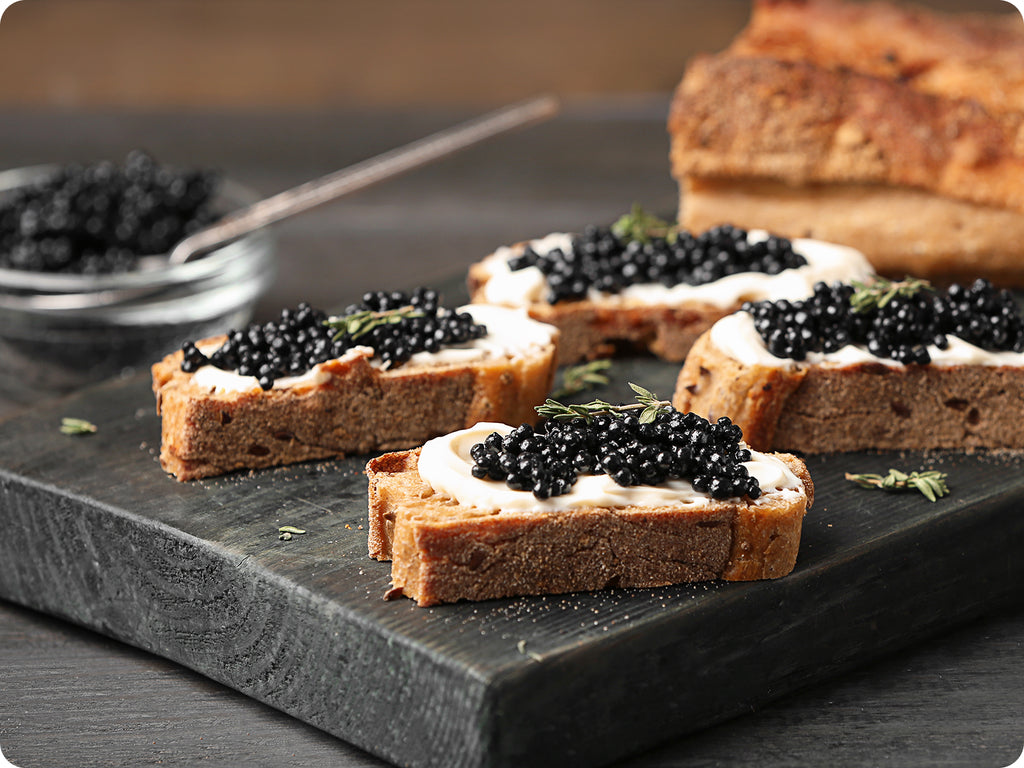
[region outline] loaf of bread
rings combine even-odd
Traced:
[[[1024,26],[1018,16],[956,17],[879,3],[845,3],[834,0],[759,0],[748,27],[723,54],[695,58],[676,91],[669,120],[673,174],[681,185],[679,222],[694,230],[727,221],[747,228],[762,227],[789,237],[807,237],[845,244],[863,251],[878,271],[897,275],[912,274],[945,282],[982,276],[1004,285],[1024,286]]]
[[[469,268],[468,284],[472,302],[523,308],[534,319],[560,329],[559,364],[564,365],[625,352],[651,353],[668,362],[681,362],[696,339],[720,318],[738,309],[744,301],[772,297],[800,298],[809,295],[816,281],[865,279],[872,271],[864,256],[853,249],[799,238],[791,243],[794,251],[807,259],[808,264],[773,274],[751,271],[737,272],[703,284],[679,284],[667,287],[654,281],[632,285],[616,293],[589,289],[584,297],[550,302],[544,275],[535,267],[510,271],[509,262],[529,247],[542,254],[557,248],[569,252],[573,247],[573,235],[556,233],[541,239],[502,248]],[[750,231],[746,238],[754,243],[771,237],[765,230]],[[715,254],[709,250],[707,257],[711,261]]]
[[[535,406],[542,403],[550,390],[556,366],[557,330],[532,321],[524,313],[492,307],[468,308],[476,321],[487,324],[488,334],[476,342],[458,345],[433,355],[422,353],[400,366],[381,366],[371,347],[357,346],[338,358],[320,364],[304,375],[263,390],[253,378],[206,367],[190,373],[182,370],[183,352],[175,352],[152,367],[153,387],[162,421],[161,466],[180,480],[203,478],[243,468],[256,468],[420,445],[429,438],[494,418],[515,423],[536,421]],[[198,347],[217,348],[227,337],[201,341]]]
[[[813,484],[803,462],[791,455],[769,456],[780,487],[765,488],[760,499],[738,498],[717,501],[700,494],[670,503],[562,508],[542,502],[531,508],[529,492],[515,492],[527,498],[526,508],[492,507],[485,503],[463,503],[430,485],[419,472],[421,449],[385,454],[369,462],[369,554],[379,560],[392,560],[392,596],[405,595],[423,606],[459,601],[623,587],[647,587],[713,579],[750,580],[782,577],[793,569],[798,551],[802,520],[813,499]],[[485,436],[494,425],[479,425],[477,432]],[[498,486],[494,480],[471,480]]]
[[[872,341],[850,338],[826,351],[794,352],[798,359],[770,351],[752,313],[744,310],[721,320],[697,341],[679,374],[672,405],[712,419],[727,416],[741,428],[749,445],[760,450],[793,450],[806,453],[826,453],[863,450],[994,449],[1024,449],[1024,339],[1022,318],[1009,309],[1013,299],[1003,295],[1004,306],[999,306],[992,291],[978,283],[970,293],[961,292],[952,304],[972,308],[987,301],[987,310],[970,315],[958,309],[934,309],[943,298],[906,299],[903,306],[878,311],[870,320]],[[806,306],[780,309],[800,321],[791,339],[804,332],[814,351],[817,318],[806,319],[815,310]],[[792,325],[768,328],[768,338],[785,348]],[[974,344],[936,327],[939,321],[972,338]],[[831,317],[839,314],[827,302],[827,291],[822,291],[822,305]],[[900,350],[892,351],[894,337]],[[993,339],[996,349],[985,349]]]

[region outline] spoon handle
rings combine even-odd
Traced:
[[[343,169],[294,187],[230,213],[211,226],[206,227],[181,240],[169,253],[170,264],[184,263],[209,250],[257,229],[454,153],[489,138],[522,126],[548,119],[556,114],[559,106],[557,99],[551,96],[544,96],[501,109],[386,152]]]

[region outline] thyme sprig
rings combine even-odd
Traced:
[[[929,290],[933,287],[927,280],[908,277],[901,281],[893,281],[877,276],[869,283],[854,280],[851,284],[856,289],[851,298],[851,306],[854,312],[859,313],[867,312],[875,308],[883,308],[897,296],[912,296],[922,290]]]
[[[336,340],[347,334],[353,339],[362,336],[381,325],[398,323],[405,319],[423,317],[424,313],[410,305],[406,305],[392,310],[380,311],[363,310],[341,317],[331,317],[324,321],[325,325],[337,332],[332,339]]]
[[[948,494],[949,490],[946,482],[947,474],[937,471],[913,472],[905,473],[894,468],[890,468],[887,475],[873,474],[845,474],[846,479],[856,483],[865,488],[877,488],[883,490],[916,490],[920,492],[930,501],[934,502],[939,498]]]
[[[69,417],[62,418],[60,429],[61,433],[68,435],[83,435],[97,432],[97,426],[89,421],[82,419]]]
[[[562,386],[552,394],[552,398],[557,400],[567,396],[577,394],[589,388],[609,384],[609,377],[604,373],[611,365],[611,361],[606,359],[600,359],[567,368],[562,372]]]
[[[611,228],[614,235],[624,241],[638,241],[646,243],[655,238],[664,238],[673,242],[678,232],[678,226],[647,212],[638,204],[634,203],[629,213],[623,215],[612,224]]]
[[[639,421],[643,423],[653,422],[659,412],[671,409],[671,402],[660,399],[648,390],[631,382],[628,384],[636,394],[637,404],[616,405],[597,399],[585,404],[563,404],[549,397],[544,404],[535,409],[540,416],[559,420],[567,420],[580,417],[587,419],[599,414],[606,414],[614,416],[625,416],[633,411],[640,410]]]

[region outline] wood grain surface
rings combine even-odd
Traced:
[[[1019,458],[972,455],[847,455],[807,460],[817,488],[816,508],[806,520],[798,568],[783,580],[747,583],[713,583],[649,590],[617,590],[417,609],[408,601],[384,601],[390,568],[366,558],[364,456],[180,484],[160,471],[155,459],[159,430],[146,377],[135,377],[94,388],[3,422],[0,461],[0,507],[8,536],[0,540],[0,596],[169,658],[395,763],[414,766],[600,765],[722,720],[1005,604],[1018,595],[1024,564],[1015,554],[1024,534],[1024,485]],[[879,471],[898,465],[942,467],[957,494],[933,504],[919,496],[866,493],[843,478],[843,471]],[[626,380],[663,392],[671,388],[677,366],[647,359],[617,361],[610,387],[590,394],[614,401],[628,400]],[[70,412],[99,426],[97,434],[73,440],[54,428]],[[276,533],[282,524],[308,531],[284,543]]]
[[[367,559],[353,463],[313,465],[183,486],[163,476],[155,462],[156,421],[143,380],[131,376],[57,403],[42,403],[0,424],[0,467],[4,468],[4,543],[0,547],[3,594],[100,630],[102,635],[9,604],[0,605],[0,749],[21,768],[48,765],[382,765],[381,760],[254,700],[270,701],[323,727],[357,728],[375,747],[395,742],[411,756],[390,755],[399,764],[484,733],[480,688],[451,685],[459,669],[508,692],[510,732],[602,761],[702,724],[709,714],[756,712],[630,759],[624,765],[732,765],[753,755],[763,765],[1009,765],[1021,752],[1020,522],[1005,519],[1004,505],[1019,504],[1020,468],[1014,462],[973,457],[942,466],[954,472],[954,497],[935,507],[920,499],[897,497],[893,505],[846,486],[825,465],[813,468],[821,490],[794,578],[767,585],[706,585],[424,610],[379,600],[388,568]],[[342,304],[383,277],[402,275],[396,287],[450,278],[497,243],[609,219],[638,199],[656,210],[673,210],[675,187],[667,177],[662,102],[597,105],[280,228],[281,258],[290,260],[260,312],[272,313],[312,291],[322,305]],[[172,159],[223,158],[219,163],[268,193],[337,166],[341,155],[364,155],[465,116],[351,114],[138,116],[107,113],[57,120],[52,115],[17,113],[0,125],[0,157],[7,165],[121,153],[140,140],[164,150]],[[742,661],[722,679],[699,678],[708,711],[686,713],[696,679],[682,675],[687,659],[727,654],[707,669],[722,669],[723,659]],[[59,440],[53,418],[70,408],[104,427],[95,436]],[[685,630],[718,599],[725,602],[720,643]],[[791,690],[914,640],[913,648],[765,706]],[[593,661],[642,650],[632,669],[649,667],[641,678]],[[669,378],[643,367],[619,369],[616,379],[635,378],[663,391]],[[780,610],[760,633],[748,625],[767,594]],[[316,538],[277,541],[276,526],[287,523],[317,530]],[[417,669],[413,654],[388,667],[380,659],[429,647],[428,662]],[[402,716],[443,710],[428,733]],[[535,729],[528,720],[541,711],[569,730]],[[590,689],[557,687],[558,673],[572,671]],[[432,689],[416,703],[405,686],[414,676]],[[614,719],[629,734],[612,739],[594,724]],[[587,723],[570,714],[582,703],[605,719]],[[518,647],[540,654],[545,674],[533,679],[523,671],[539,663]],[[784,617],[805,632],[803,644],[790,644]],[[330,683],[360,680],[362,684],[330,698]],[[967,621],[963,630],[927,642],[924,638]],[[364,640],[385,628],[393,647]],[[491,754],[508,759],[518,747],[502,744]],[[153,653],[135,650],[109,637],[130,639]],[[389,696],[401,694],[396,707],[378,715]],[[859,457],[848,468],[890,457]],[[164,658],[183,659],[209,678]],[[470,723],[452,714],[481,711]]]

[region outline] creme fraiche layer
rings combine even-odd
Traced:
[[[812,295],[814,286],[819,281],[827,282],[865,280],[874,272],[862,252],[849,247],[815,240],[798,238],[791,240],[794,251],[806,259],[807,265],[772,275],[758,272],[741,272],[701,285],[680,284],[669,288],[659,283],[635,284],[613,294],[590,289],[587,300],[607,306],[647,305],[678,305],[698,302],[725,309],[750,301],[758,301],[771,298],[802,299]],[[513,271],[507,266],[510,259],[522,252],[524,246],[499,248],[481,263],[488,277],[482,289],[482,299],[488,303],[511,307],[523,307],[547,301],[548,288],[543,273],[535,266]],[[564,251],[571,248],[573,235],[566,233],[555,233],[528,243],[539,254],[546,254],[558,248]],[[752,244],[766,240],[770,235],[766,230],[749,230],[746,240]]]
[[[423,480],[437,492],[454,499],[464,506],[487,510],[548,512],[587,507],[614,508],[632,506],[655,507],[683,505],[697,507],[709,506],[715,501],[707,494],[698,491],[686,480],[671,480],[659,486],[619,486],[607,474],[593,475],[581,474],[569,493],[542,500],[537,499],[531,492],[511,490],[504,482],[474,478],[470,472],[474,463],[469,453],[473,445],[484,441],[493,431],[507,436],[514,428],[501,423],[482,422],[473,427],[430,440],[422,447],[418,462],[418,471]],[[769,495],[805,495],[804,485],[783,462],[773,455],[751,451],[751,460],[743,464],[751,475],[757,479],[762,491],[761,498],[750,502],[755,505],[766,503]]]
[[[804,361],[775,357],[768,349],[755,327],[753,316],[747,312],[737,312],[716,322],[709,331],[711,341],[716,348],[729,357],[745,365],[759,365],[767,367],[790,368],[814,365],[844,367],[872,363],[878,363],[895,368],[903,368],[903,364],[892,359],[875,356],[863,345],[850,344],[834,352],[808,352]],[[932,344],[926,347],[931,358],[931,364],[941,367],[965,365],[994,366],[1024,366],[1024,354],[1007,351],[996,352],[985,350],[952,335],[947,335],[948,349],[941,349]]]
[[[520,358],[535,354],[552,343],[557,331],[552,326],[530,319],[523,310],[486,305],[466,305],[455,311],[470,313],[475,322],[486,326],[487,334],[479,339],[443,348],[436,352],[420,352],[413,355],[399,370],[410,368],[473,363],[489,359]],[[256,377],[245,376],[209,365],[201,367],[192,374],[192,383],[213,393],[225,393],[262,391]],[[274,380],[273,389],[286,389],[304,386],[316,386],[327,382],[332,376],[322,363],[303,374]],[[370,346],[355,346],[335,361],[345,362],[360,357],[366,357],[370,364],[379,368],[383,367]],[[200,346],[200,351],[209,354],[216,350],[219,344]]]

